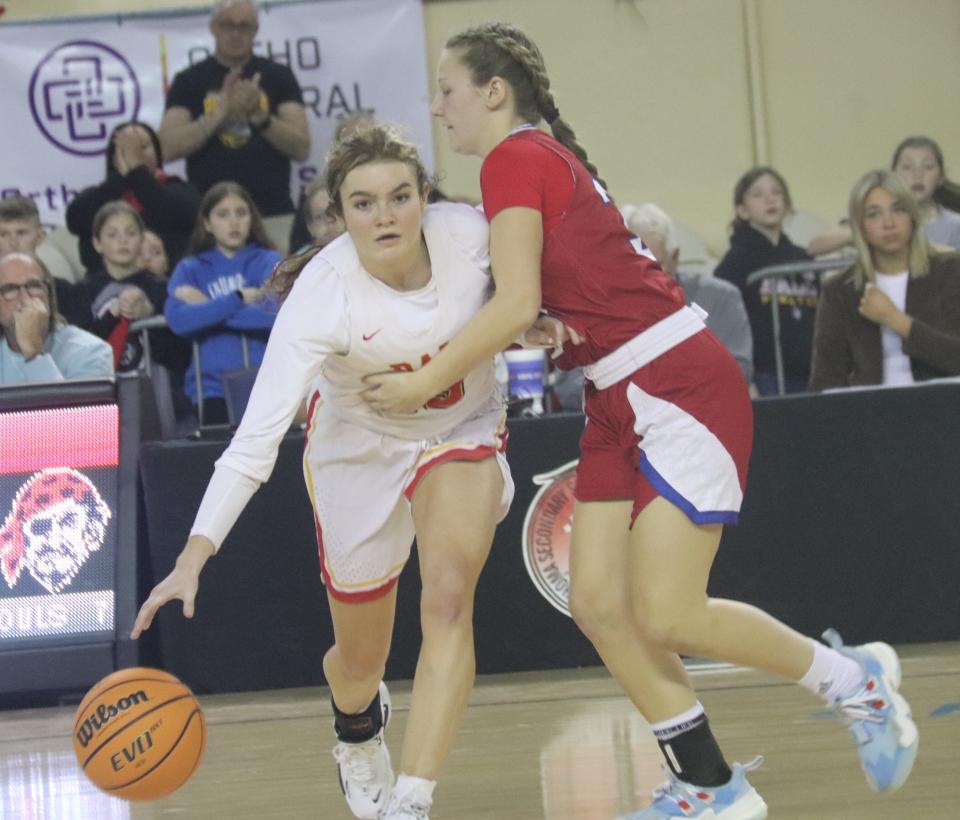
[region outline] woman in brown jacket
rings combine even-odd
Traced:
[[[816,318],[810,389],[815,391],[858,385],[904,385],[935,378],[960,375],[960,254],[933,252],[927,242],[914,198],[894,173],[878,170],[866,174],[851,191],[849,214],[857,256],[854,266],[824,280]]]

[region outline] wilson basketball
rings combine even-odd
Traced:
[[[79,765],[94,784],[107,793],[131,801],[153,800],[172,793],[186,782],[197,768],[205,746],[205,720],[199,704],[188,687],[173,675],[158,669],[135,667],[120,670],[109,675],[93,686],[82,700],[77,712],[73,729],[73,745]]]

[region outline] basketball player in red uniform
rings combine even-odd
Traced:
[[[512,341],[542,311],[558,320],[554,341],[566,344],[556,363],[563,368],[584,366],[586,428],[581,441],[571,559],[571,611],[617,681],[651,724],[667,763],[668,781],[634,818],[698,817],[749,820],[766,817],[766,805],[744,776],[759,763],[727,764],[680,660],[680,654],[712,658],[781,675],[822,696],[850,726],[870,786],[879,792],[899,789],[912,769],[918,733],[900,689],[900,663],[893,649],[882,643],[846,648],[832,630],[826,634],[830,647],[804,636],[750,605],[707,597],[707,582],[724,524],[737,523],[752,442],[752,411],[745,381],[733,358],[703,323],[702,310],[686,305],[679,285],[662,272],[642,243],[628,232],[596,169],[557,110],[540,51],[528,37],[510,24],[490,23],[452,36],[440,60],[433,112],[441,121],[456,152],[483,157],[480,178],[484,209],[491,225],[490,247],[496,294],[434,360],[414,374],[376,376],[367,398],[378,411],[407,412]],[[536,129],[542,119],[553,136]]]

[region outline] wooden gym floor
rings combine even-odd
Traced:
[[[0,712],[0,817],[4,820],[104,820],[164,818],[250,820],[349,820],[330,753],[333,740],[329,699],[323,688],[201,697],[209,725],[208,747],[199,771],[178,793],[152,804],[131,804],[100,794],[75,766],[70,739],[73,707]],[[459,738],[437,790],[432,820],[611,820],[621,812],[640,808],[661,778],[659,753],[646,724],[601,668],[484,677],[479,680]],[[920,729],[920,749],[914,773],[900,793],[878,796],[867,789],[846,730],[800,688],[752,671],[695,666],[694,681],[729,759],[743,761],[763,753],[767,763],[750,778],[770,806],[770,817],[786,820],[904,820],[960,817],[960,643],[902,647],[905,691]],[[398,756],[409,700],[409,683],[391,684],[395,715],[387,739]]]

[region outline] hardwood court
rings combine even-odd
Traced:
[[[154,804],[129,804],[99,794],[75,767],[69,735],[74,710],[68,707],[0,713],[0,817],[4,820],[97,820],[167,818],[248,820],[349,820],[330,753],[332,742],[331,713],[326,690],[315,688],[201,698],[211,728],[206,755],[196,776],[180,792]],[[621,812],[639,808],[661,778],[660,755],[646,725],[602,669],[485,677],[478,682],[461,734],[438,789],[433,820],[609,820]],[[767,763],[750,777],[770,807],[770,817],[797,820],[908,820],[960,817],[960,643],[904,647],[904,686],[922,735],[913,777],[898,794],[878,797],[867,789],[845,729],[819,708],[819,702],[797,687],[757,673],[733,669],[697,669],[692,675],[730,760],[744,761],[763,753]],[[387,736],[397,758],[409,700],[409,683],[391,685],[395,714]]]

